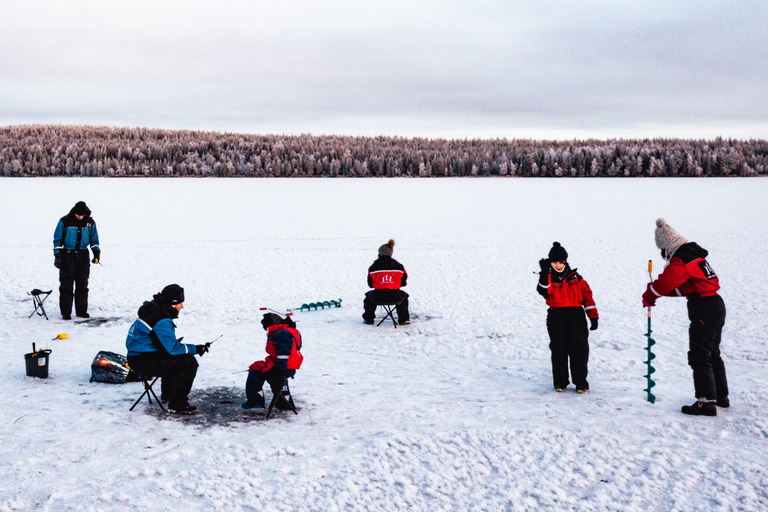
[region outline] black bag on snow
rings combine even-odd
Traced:
[[[126,356],[106,351],[100,351],[94,359],[91,366],[92,374],[90,382],[112,383],[121,384],[127,382],[135,382],[139,380],[137,374],[128,367]]]

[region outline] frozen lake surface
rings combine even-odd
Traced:
[[[0,378],[6,390],[0,415],[0,510],[225,510],[229,511],[440,510],[682,510],[768,510],[768,393],[768,290],[759,272],[768,249],[768,179],[147,179],[0,179],[1,238],[0,295]],[[714,418],[684,417],[679,407],[694,400],[691,373],[686,362],[688,326],[684,300],[662,299],[653,311],[657,403],[645,401],[644,357],[646,317],[640,298],[648,280],[647,261],[653,258],[655,275],[664,267],[652,237],[657,217],[664,217],[682,235],[708,249],[728,311],[722,348],[730,382],[732,407]],[[224,335],[201,360],[191,399],[202,411],[189,419],[162,414],[145,402],[129,413],[141,384],[112,385],[89,383],[91,361],[101,349],[125,354],[124,339],[140,305],[170,282],[185,287],[186,305],[176,323],[185,342],[202,343]],[[569,262],[590,282],[600,315],[600,329],[590,333],[590,393],[553,393],[543,299],[535,292],[539,263],[556,239],[569,251]],[[247,365],[265,356],[260,306],[283,311],[305,303],[342,298],[342,307],[294,314],[304,340],[304,365],[290,385],[300,414],[282,413],[266,422],[261,412],[241,412]],[[101,237],[102,265],[91,267],[90,314],[114,319],[96,326],[62,321],[57,308],[58,271],[53,267],[52,236],[57,221],[80,199],[90,206]],[[364,325],[361,318],[367,271],[379,246],[392,237],[396,242],[394,255],[408,270],[412,325],[402,327]],[[52,349],[48,380],[26,377],[23,358],[33,343]],[[46,305],[51,321],[34,315],[28,290],[54,289]]]

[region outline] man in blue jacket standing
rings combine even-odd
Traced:
[[[146,301],[138,310],[138,318],[131,326],[126,341],[128,366],[134,371],[145,376],[161,376],[161,401],[168,401],[170,411],[181,414],[195,414],[198,408],[189,404],[188,398],[198,367],[194,354],[202,356],[208,349],[207,345],[182,344],[175,336],[175,325],[173,321],[183,307],[184,297],[184,289],[176,284],[171,284],[154,296],[152,301]]]
[[[73,298],[74,298],[76,315],[82,318],[89,318],[88,310],[88,284],[91,260],[88,250],[89,244],[93,253],[92,263],[99,263],[100,253],[98,233],[95,222],[90,216],[91,212],[84,201],[78,201],[70,212],[59,220],[55,230],[53,240],[54,264],[59,270],[60,288],[59,286],[60,309],[63,319],[67,320],[71,319]]]

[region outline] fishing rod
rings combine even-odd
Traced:
[[[213,340],[202,345],[205,347],[203,354],[204,353],[209,352],[209,349],[213,343],[223,337],[223,334]],[[180,337],[179,342],[181,339]]]
[[[291,312],[294,310],[289,310],[288,312],[284,313],[282,313],[271,308],[265,307],[259,307],[260,311],[269,311],[276,314],[280,316],[284,315],[286,316],[290,316],[294,313]]]

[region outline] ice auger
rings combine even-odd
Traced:
[[[302,313],[306,308],[306,311],[310,311],[312,309],[317,310],[318,308],[325,309],[327,306],[328,308],[335,307],[341,307],[342,298],[337,300],[323,301],[319,301],[311,303],[306,303],[302,304],[300,308],[293,308],[288,311],[298,310]]]
[[[652,346],[656,344],[655,340],[651,336],[652,331],[651,326],[651,309],[650,305],[647,309],[647,320],[648,330],[646,334],[647,340],[647,345],[646,349],[647,353],[647,360],[643,362],[647,365],[647,373],[643,376],[647,378],[647,388],[643,390],[647,392],[647,400],[652,403],[654,403],[656,399],[655,395],[650,390],[656,385],[655,381],[651,378],[652,374],[656,371],[651,362],[656,357],[651,350]],[[652,283],[652,260],[649,260],[648,265],[648,269],[649,277]]]

